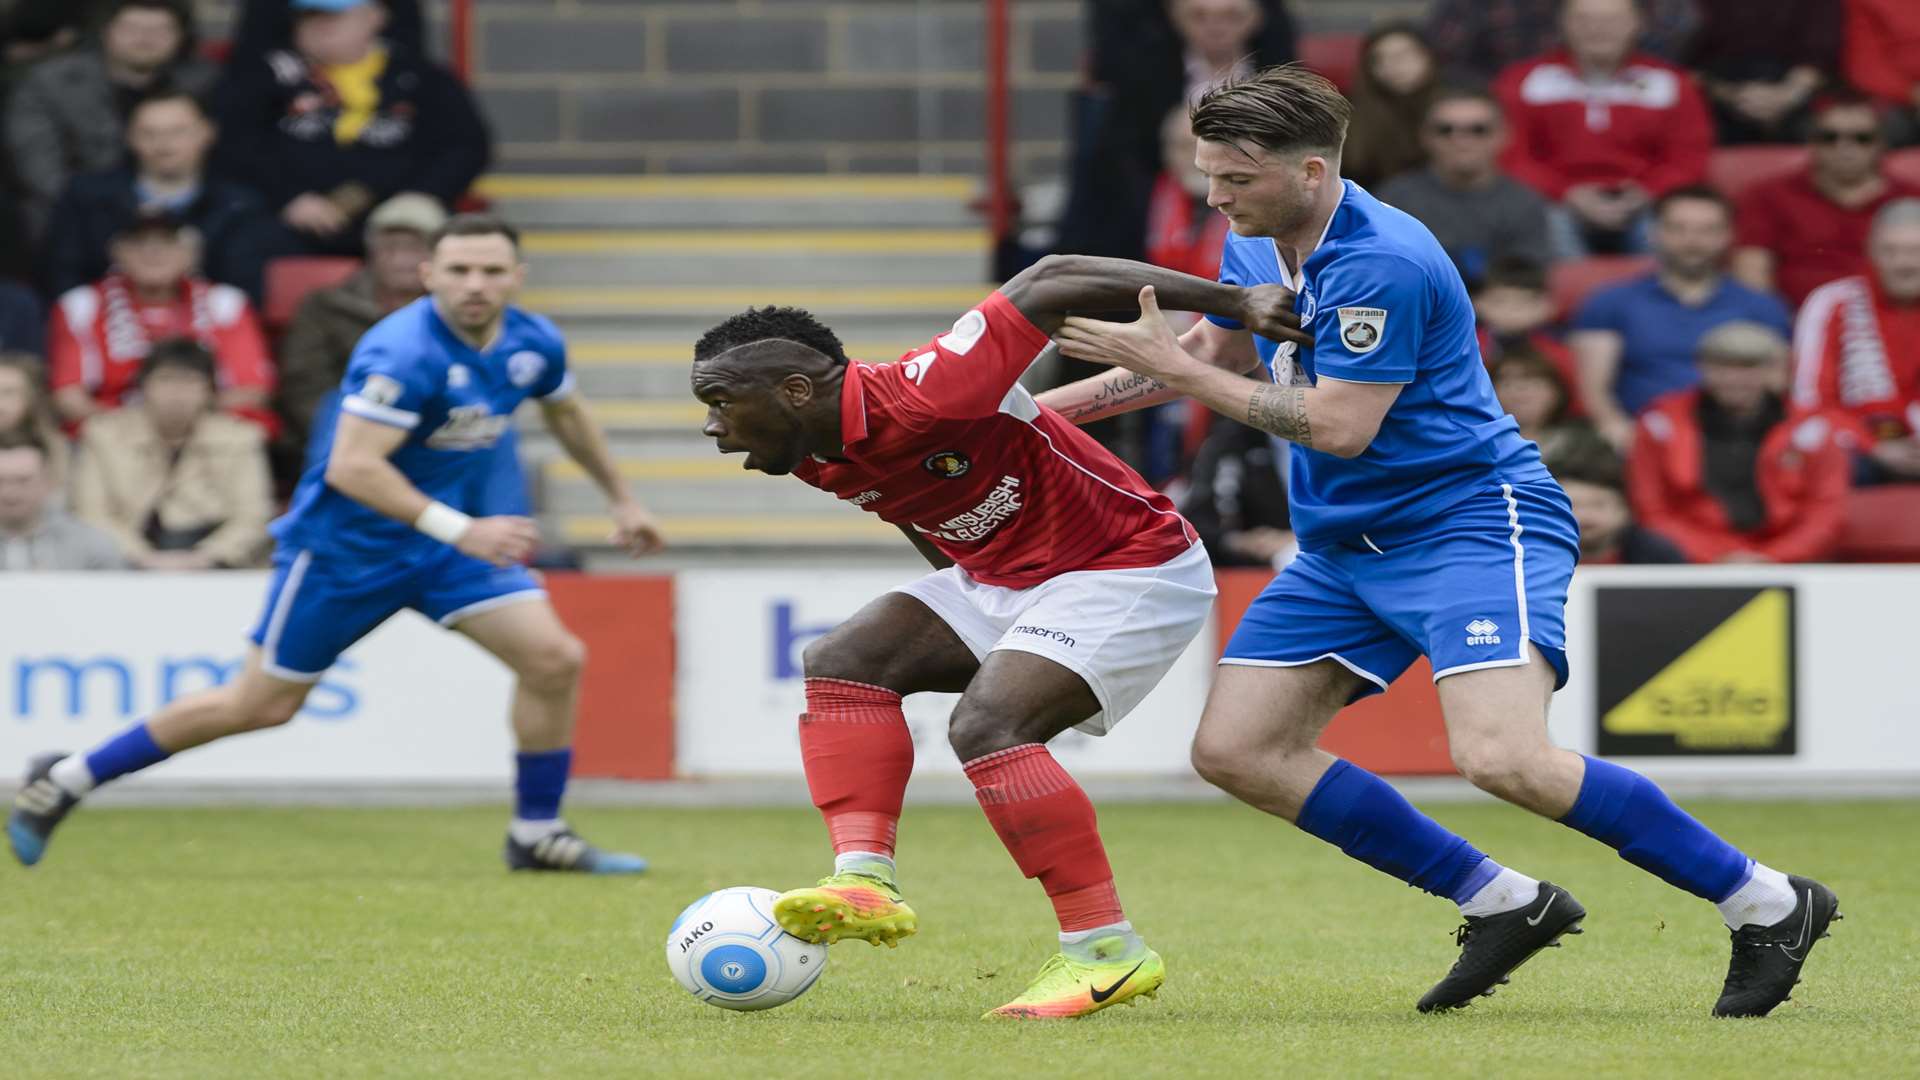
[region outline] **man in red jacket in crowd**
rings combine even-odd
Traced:
[[[270,350],[245,294],[232,286],[210,282],[195,272],[199,251],[199,234],[166,212],[150,212],[133,219],[116,234],[111,248],[112,268],[103,280],[62,293],[50,318],[47,338],[53,401],[61,420],[73,428],[95,413],[117,408],[135,390],[139,372],[154,342],[173,338],[191,338],[208,348],[218,360],[219,406],[273,432],[278,424],[267,404],[275,379]]]
[[[1700,387],[1661,397],[1642,414],[1627,464],[1630,503],[1641,523],[1676,544],[1692,563],[1813,562],[1833,553],[1843,529],[1853,429],[1844,419],[1827,412],[1791,412],[1784,390],[1788,345],[1775,331],[1755,322],[1728,322],[1707,335],[1699,345]]]
[[[1813,291],[1799,312],[1795,332],[1794,405],[1802,409],[1822,407],[1842,411],[1862,430],[1863,452],[1856,478],[1863,483],[1920,482],[1920,198],[1906,198],[1887,204],[1874,217],[1868,239],[1869,273],[1833,281]]]
[[[1687,72],[1634,48],[1641,25],[1635,0],[1567,0],[1562,10],[1563,48],[1507,68],[1495,88],[1513,130],[1501,163],[1506,171],[1557,203],[1551,230],[1557,258],[1578,258],[1598,250],[1645,251],[1649,207],[1665,191],[1703,181],[1713,136],[1709,111]]]
[[[1882,167],[1886,144],[1879,104],[1855,92],[1826,96],[1814,105],[1809,133],[1810,160],[1807,168],[1754,186],[1743,195],[1738,206],[1736,247],[1730,268],[1734,276],[1754,289],[1779,292],[1791,306],[1800,306],[1817,287],[1840,278],[1861,274],[1867,270],[1866,250],[1871,223],[1877,211],[1892,200],[1920,195],[1920,190],[1885,174]]]

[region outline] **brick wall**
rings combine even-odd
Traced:
[[[982,0],[476,0],[472,79],[499,140],[499,167],[515,171],[666,172],[980,172],[983,158],[984,21]],[[1013,161],[1016,179],[1033,180],[1056,175],[1065,150],[1069,92],[1076,82],[1082,46],[1082,0],[1013,0],[1011,42]],[[1319,29],[1357,29],[1382,16],[1417,12],[1422,0],[1291,0],[1297,23]],[[216,33],[225,25],[233,0],[201,0],[202,22]],[[436,41],[443,41],[447,0],[429,0]]]

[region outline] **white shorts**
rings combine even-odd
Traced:
[[[1150,693],[1204,626],[1216,591],[1213,571],[1204,547],[1199,544],[1158,567],[1068,572],[1023,590],[980,584],[956,566],[940,570],[894,590],[922,601],[951,628],[981,661],[994,650],[1018,650],[1046,657],[1080,675],[1094,692],[1102,710],[1074,727],[1090,735],[1104,735]]]

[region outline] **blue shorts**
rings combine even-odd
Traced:
[[[384,568],[368,568],[362,562],[343,567],[309,551],[280,549],[275,558],[275,570],[261,617],[249,638],[262,649],[262,669],[283,681],[316,682],[344,651],[399,610],[411,608],[448,627],[485,610],[546,594],[528,570],[520,566],[499,568],[445,546],[422,561]]]
[[[1556,689],[1567,681],[1564,605],[1579,550],[1578,529],[1567,498],[1555,482],[1493,486],[1450,509],[1432,524],[1390,535],[1373,535],[1297,556],[1252,603],[1227,644],[1220,664],[1293,667],[1331,658],[1368,682],[1355,697],[1381,692],[1423,653],[1431,659],[1435,679],[1462,672],[1526,664],[1529,641],[1556,667]]]

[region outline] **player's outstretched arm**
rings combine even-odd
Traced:
[[[569,456],[582,467],[607,499],[614,524],[614,542],[636,557],[658,551],[666,545],[658,524],[649,511],[629,493],[601,430],[592,418],[581,395],[575,391],[561,397],[540,399],[542,410],[548,428]]]
[[[1003,285],[999,290],[1033,325],[1050,334],[1071,314],[1135,310],[1141,288],[1152,287],[1165,308],[1196,312],[1233,320],[1272,340],[1312,344],[1291,309],[1292,292],[1276,285],[1245,288],[1129,260],[1077,255],[1048,255]]]
[[[1070,317],[1054,335],[1065,354],[1075,358],[1111,363],[1156,380],[1176,392],[1199,400],[1220,414],[1309,448],[1348,458],[1360,455],[1373,440],[1400,390],[1398,382],[1350,382],[1324,376],[1316,386],[1278,386],[1204,364],[1183,350],[1160,312],[1151,286],[1140,291],[1141,318],[1131,323],[1114,323]]]
[[[1037,396],[1036,400],[1079,425],[1179,398],[1182,394],[1158,379],[1116,366],[1101,374],[1048,390]],[[1180,348],[1199,362],[1238,374],[1246,374],[1259,365],[1259,356],[1248,330],[1229,330],[1203,319],[1178,338]]]
[[[425,495],[388,459],[406,440],[409,430],[342,412],[325,472],[326,484],[342,494],[382,514],[411,525],[469,555],[503,566],[522,562],[531,555],[539,536],[535,524],[527,518],[503,516],[472,518]]]

